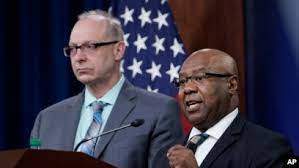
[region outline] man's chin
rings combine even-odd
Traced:
[[[77,80],[81,82],[81,83],[85,85],[89,85],[94,81],[89,77],[85,76],[84,76],[77,77]]]
[[[201,125],[205,119],[203,118],[206,118],[202,115],[198,113],[193,113],[195,114],[189,114],[189,115],[188,119],[190,123],[194,126],[197,125]]]

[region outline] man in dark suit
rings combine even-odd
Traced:
[[[186,146],[176,145],[169,149],[167,154],[171,168],[195,168],[199,167],[208,168],[235,168],[258,167],[262,168],[269,167],[282,167],[284,157],[291,153],[292,150],[284,138],[280,135],[264,128],[247,121],[239,114],[238,103],[238,72],[236,63],[232,57],[221,51],[213,49],[204,49],[193,53],[185,60],[180,71],[177,83],[179,90],[179,97],[180,105],[186,117],[193,126],[188,138]]]
[[[72,151],[75,147],[82,139],[93,137],[101,133],[130,123],[136,119],[145,119],[144,124],[136,128],[127,128],[86,142],[81,145],[78,150],[94,157],[100,159],[118,167],[127,168],[168,167],[168,161],[166,155],[167,150],[182,139],[182,131],[179,118],[178,106],[174,99],[167,96],[146,91],[135,87],[127,81],[120,71],[120,63],[124,55],[125,49],[125,43],[123,37],[123,31],[118,20],[103,11],[89,11],[80,15],[78,20],[72,30],[68,46],[64,48],[64,54],[70,58],[73,71],[77,79],[86,86],[84,91],[76,96],[69,98],[47,108],[39,113],[32,131],[31,137],[41,139],[41,149],[50,149]]]

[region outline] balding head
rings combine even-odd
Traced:
[[[100,10],[92,10],[83,13],[78,16],[78,22],[84,20],[88,19],[91,20],[98,22],[102,25],[100,26],[105,26],[105,31],[106,29],[105,35],[116,40],[121,41],[123,40],[124,32],[123,32],[121,24],[119,20],[108,13],[104,11]]]
[[[216,49],[203,49],[195,52],[190,55],[185,61],[182,67],[182,69],[186,66],[191,66],[197,68],[201,68],[204,70],[208,71],[225,73],[230,74],[234,74],[238,76],[238,71],[237,66],[235,61],[231,56],[224,52]]]

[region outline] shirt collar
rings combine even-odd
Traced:
[[[211,137],[212,137],[218,140],[229,126],[233,121],[236,117],[238,113],[238,108],[237,108],[231,112],[224,117],[214,125],[205,132],[207,134]],[[194,127],[193,127],[190,133],[189,138],[189,139],[194,136],[202,133],[201,131]]]
[[[114,105],[115,102],[122,87],[124,83],[125,79],[123,74],[122,74],[120,79],[119,80],[105,95],[98,99],[93,95],[92,94],[87,88],[86,86],[85,91],[85,96],[84,105],[83,105],[86,109],[92,102],[97,101],[102,101],[102,102],[110,105]]]

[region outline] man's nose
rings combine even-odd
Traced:
[[[189,80],[185,85],[183,88],[183,91],[185,95],[192,94],[192,93],[196,93],[198,91],[198,87],[197,86],[194,82]]]

